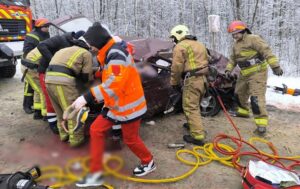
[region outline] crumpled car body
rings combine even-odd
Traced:
[[[130,43],[134,46],[135,52],[133,56],[142,79],[142,82],[147,103],[148,110],[145,117],[149,118],[155,115],[163,113],[169,105],[171,93],[170,76],[171,74],[170,67],[172,60],[172,49],[174,45],[171,41],[149,38],[142,38],[123,36],[119,36],[124,40]],[[220,81],[220,77],[224,72],[228,59],[219,53],[209,50],[210,56],[210,65],[216,73],[209,76],[212,83],[213,82],[218,81],[218,86],[216,87],[221,89],[221,94],[229,96],[227,101],[232,101],[235,81],[229,81],[222,79],[225,81]],[[83,30],[86,30],[93,23],[83,16],[67,16],[53,21],[52,22],[55,27],[64,32]],[[217,98],[212,89],[208,89],[207,93],[204,97],[204,101],[201,105],[201,112],[203,116],[211,116],[217,114],[220,110],[220,105],[218,105]],[[101,111],[103,104],[99,104],[95,105],[91,105],[91,109],[95,116]],[[179,100],[176,104],[175,112],[181,109],[181,101]]]

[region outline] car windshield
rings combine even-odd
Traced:
[[[73,19],[67,22],[60,25],[59,26],[59,27],[68,32],[74,31],[76,32],[80,30],[87,31],[87,30],[92,24],[92,22],[86,18],[76,18],[74,19]]]
[[[21,6],[30,6],[29,0],[0,0],[0,4],[10,5]]]

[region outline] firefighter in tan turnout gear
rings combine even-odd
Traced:
[[[233,45],[232,53],[225,72],[228,78],[232,70],[233,70],[237,64],[241,70],[239,78],[238,78],[235,90],[235,95],[237,102],[237,108],[235,111],[235,116],[245,117],[249,117],[249,106],[248,101],[250,96],[250,102],[256,126],[257,126],[255,133],[262,135],[266,133],[266,128],[268,124],[268,115],[266,109],[266,103],[265,98],[267,79],[268,74],[267,69],[269,65],[273,71],[273,74],[280,76],[283,74],[283,70],[281,69],[276,56],[272,52],[269,46],[260,36],[252,34],[250,30],[247,28],[246,24],[240,21],[233,21],[228,28],[228,32],[231,33],[235,41]]]
[[[181,90],[181,82],[183,78],[183,97],[182,97],[184,113],[186,117],[188,126],[190,131],[190,135],[184,135],[183,138],[184,141],[198,145],[204,145],[205,133],[202,124],[200,110],[200,102],[202,97],[205,93],[205,89],[206,75],[208,72],[208,56],[207,51],[204,45],[197,41],[196,37],[189,34],[189,29],[183,25],[179,25],[174,27],[171,31],[170,37],[176,44],[173,51],[173,57],[171,71],[171,84],[174,90],[179,91]]]
[[[46,76],[45,81],[47,90],[52,104],[57,115],[58,120],[57,124],[59,131],[60,139],[63,141],[69,141],[70,146],[74,147],[78,146],[84,142],[84,132],[83,128],[82,128],[75,132],[72,132],[76,124],[76,118],[71,120],[67,120],[67,126],[70,133],[66,133],[64,129],[61,126],[63,118],[63,113],[72,103],[74,101],[81,95],[80,91],[77,85],[79,83],[87,83],[93,80],[92,59],[92,54],[88,51],[89,47],[85,43],[84,41],[78,40],[76,45],[62,49],[55,53],[52,59],[46,72]],[[82,82],[78,82],[79,79]]]
[[[34,99],[33,106],[35,111],[41,112],[41,116],[46,116],[47,113],[44,94],[42,92],[41,86],[39,80],[39,75],[37,71],[39,65],[42,58],[42,56],[40,52],[37,48],[35,48],[28,53],[27,52],[26,58],[22,59],[21,61],[22,67],[21,65],[21,70],[24,75],[25,72],[25,78],[34,91]],[[36,119],[36,117],[34,114],[34,119]]]

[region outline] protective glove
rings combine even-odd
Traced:
[[[84,97],[83,95],[79,97],[73,102],[72,107],[76,109],[78,111],[84,106],[88,103],[87,102]]]
[[[278,76],[282,76],[283,75],[283,71],[280,66],[278,67],[276,67],[272,69],[274,75]]]
[[[232,78],[231,71],[227,70],[225,70],[225,78],[229,79]]]

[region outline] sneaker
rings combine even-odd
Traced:
[[[86,176],[81,180],[76,183],[76,186],[79,187],[88,187],[99,186],[103,185],[104,181],[103,182],[103,177],[101,172],[97,172],[95,173],[91,173]]]
[[[156,168],[155,164],[153,160],[152,160],[147,164],[142,165],[144,164],[142,164],[138,166],[134,169],[133,174],[138,177],[144,176],[150,173],[156,169]]]
[[[261,127],[259,125],[253,133],[258,135],[261,136],[265,136],[266,132],[267,132],[266,127]]]
[[[202,146],[206,143],[202,140],[198,140],[194,139],[191,135],[185,135],[184,134],[183,139],[185,142],[194,144],[200,146]]]

